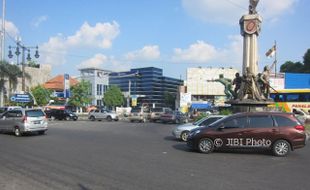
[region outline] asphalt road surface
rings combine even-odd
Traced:
[[[262,189],[283,190],[287,189],[302,190],[310,189],[310,146],[294,151],[287,157],[283,158],[275,157],[267,152],[232,151],[226,152],[216,152],[206,155],[190,151],[183,142],[175,140],[171,135],[172,124],[115,122],[67,121],[55,121],[49,123],[49,130],[46,135],[28,135],[19,138],[8,134],[0,134],[0,190],[64,190],[68,189],[83,190],[122,189],[126,190],[175,189],[181,190],[186,189],[237,190]]]

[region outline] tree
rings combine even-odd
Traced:
[[[71,94],[71,96],[69,100],[69,104],[78,107],[82,107],[87,105],[91,103],[92,98],[91,97],[91,84],[89,81],[83,80],[77,84],[75,85],[70,88]]]
[[[310,73],[310,49],[308,49],[303,58],[304,67],[304,71],[308,73]]]
[[[303,63],[299,62],[286,61],[285,63],[280,66],[280,72],[284,72],[299,73],[310,73],[310,50],[309,48],[305,54],[304,53],[303,59]]]
[[[295,62],[295,63],[291,61],[289,61],[285,62],[282,66],[281,64],[280,71],[280,72],[284,72],[297,73],[301,73],[299,72],[303,73],[304,71],[304,65],[300,62]]]
[[[124,96],[121,91],[119,87],[115,86],[111,85],[108,90],[105,92],[103,101],[106,106],[111,107],[120,106],[124,104]]]
[[[165,92],[164,95],[164,102],[166,105],[167,106],[173,109],[175,109],[175,103],[176,95],[174,94],[168,93],[170,92]]]
[[[43,86],[39,85],[37,86],[32,88],[31,91],[31,92],[35,99],[38,106],[43,106],[48,104],[49,103],[52,92],[49,90],[44,88]]]

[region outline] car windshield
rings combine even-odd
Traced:
[[[141,110],[141,108],[132,108],[131,112],[140,112]]]
[[[29,110],[25,111],[26,116],[29,117],[38,117],[45,116],[44,112],[41,110]]]
[[[154,108],[153,107],[152,112],[162,112],[163,109],[161,108]]]
[[[74,113],[70,110],[65,110],[66,113],[70,114]]]
[[[202,118],[194,122],[193,125],[198,125],[203,122],[206,118],[204,118],[206,117]]]

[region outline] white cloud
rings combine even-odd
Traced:
[[[118,36],[119,32],[119,27],[118,23],[114,21],[113,23],[98,23],[93,27],[92,27],[86,22],[81,26],[80,30],[75,33],[75,35],[71,36],[68,37],[66,43],[70,46],[88,46],[90,47],[95,46],[101,48],[110,48],[112,45],[112,40],[116,38]]]
[[[237,24],[239,20],[242,15],[248,12],[248,8],[249,2],[248,0],[182,0],[182,5],[186,12],[190,15],[201,20],[212,23]],[[299,1],[297,0],[284,0],[278,1],[264,0],[260,0],[260,1],[257,7],[257,10],[264,19],[269,20],[274,20],[286,12],[292,9],[293,5]]]
[[[17,37],[19,33],[19,32],[18,28],[14,25],[15,24],[11,22],[6,20],[5,22],[5,26],[6,34],[7,32],[10,36],[15,37]],[[2,30],[2,22],[0,22],[0,27]]]
[[[155,60],[160,58],[160,53],[159,46],[155,45],[146,45],[148,46],[144,46],[142,49],[127,53],[125,56],[126,60],[133,61],[150,61]]]
[[[50,37],[49,41],[41,45],[40,49],[44,50],[41,54],[41,62],[45,64],[60,65],[66,63],[66,53],[73,49],[94,48],[106,49],[111,47],[114,39],[120,34],[119,25],[117,22],[113,21],[112,23],[97,23],[94,27],[90,26],[86,21],[75,34],[67,37],[62,34],[56,35],[58,36]]]
[[[47,21],[48,17],[49,16],[44,15],[42,16],[41,16],[33,20],[32,25],[37,28],[38,26],[39,28],[40,24],[46,21]]]
[[[109,57],[103,54],[96,54],[95,56],[82,62],[82,63],[77,66],[77,69],[86,68],[97,68],[114,71],[123,71],[128,70],[130,69],[130,65],[125,63],[125,64],[118,61],[113,58],[115,57]]]
[[[222,65],[226,65],[227,67],[232,66],[238,66],[242,65],[242,37],[238,35],[234,36],[228,36],[228,42],[230,42],[223,47],[225,48],[217,48],[213,45],[207,43],[203,41],[197,41],[196,43],[192,44],[186,49],[176,48],[172,57],[172,61],[176,63],[205,64],[215,66],[220,64]]]
[[[106,55],[100,54],[96,54],[95,56],[89,59],[84,61],[79,65],[78,64],[78,68],[84,68],[88,67],[93,68],[91,67],[98,68],[102,68],[103,64],[108,62],[108,57]]]
[[[179,48],[174,49],[174,54],[172,58],[173,63],[174,62],[197,63],[206,63],[215,58],[216,58],[218,53],[215,47],[203,41],[197,41],[197,42],[189,46],[189,48],[183,50]]]

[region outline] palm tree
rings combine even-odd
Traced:
[[[9,63],[5,61],[1,61],[0,64],[0,92],[3,93],[5,89],[5,81],[7,80],[9,83],[9,95],[15,90],[18,83],[18,78],[22,77],[22,72],[20,68],[16,65],[9,64]],[[26,79],[27,78],[31,78],[29,74],[25,74]]]

